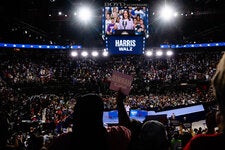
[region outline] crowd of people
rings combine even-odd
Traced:
[[[120,142],[126,140],[126,144],[132,142],[131,147],[123,143],[125,147],[140,149],[144,149],[144,147],[151,147],[150,137],[153,130],[156,131],[160,130],[161,136],[165,135],[165,149],[171,147],[170,142],[172,139],[177,138],[174,131],[170,133],[163,132],[168,129],[159,122],[155,121],[143,123],[133,121],[128,118],[126,110],[123,110],[124,105],[129,105],[130,108],[159,111],[163,110],[215,101],[214,89],[211,86],[211,81],[217,70],[216,67],[222,55],[222,51],[198,50],[177,51],[175,55],[168,58],[149,58],[143,55],[119,56],[111,56],[107,58],[71,58],[66,51],[48,51],[44,52],[28,50],[20,51],[15,51],[6,49],[1,52],[0,58],[1,62],[0,67],[1,113],[7,120],[9,128],[7,133],[0,132],[8,136],[5,140],[9,148],[22,149],[39,149],[43,148],[54,149],[61,147],[51,145],[55,138],[71,131],[89,131],[93,130],[93,139],[96,131],[102,130],[102,136],[106,136],[105,131],[115,143],[116,136],[123,134],[123,138]],[[86,93],[97,93],[101,98],[102,104],[100,112],[119,109],[119,116],[122,114],[124,120],[119,120],[120,127],[113,127],[105,129],[103,122],[101,122],[101,112],[99,118],[92,121],[100,121],[96,125],[99,129],[90,128],[90,124],[88,114],[78,121],[85,129],[81,127],[75,129],[76,125],[73,124],[74,118],[74,111],[78,103],[80,96]],[[130,94],[121,98],[109,89],[111,73],[116,70],[134,77]],[[86,107],[91,110],[97,108],[82,102],[80,108]],[[183,145],[184,139],[180,141],[180,148],[185,146],[188,140]],[[179,138],[187,133],[179,132]],[[136,136],[139,132],[145,135]],[[87,101],[90,99],[97,99],[90,96]],[[98,137],[107,143],[103,137]],[[74,138],[79,139],[80,135],[76,137],[71,136]],[[84,142],[78,140],[80,145]],[[108,149],[114,149],[110,145]],[[144,141],[149,143],[145,146]],[[215,87],[219,83],[214,83]],[[190,138],[194,136],[186,135]],[[121,100],[122,104],[117,103]],[[2,121],[3,127],[5,122]],[[219,96],[221,104],[222,100]],[[117,107],[121,105],[121,109]],[[164,138],[161,137],[157,140]],[[108,145],[102,145],[107,147]]]

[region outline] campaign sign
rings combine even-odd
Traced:
[[[106,46],[110,54],[143,54],[145,42],[144,41],[144,37],[140,36],[108,36],[106,40]]]
[[[130,91],[132,82],[133,81],[133,77],[129,75],[127,75],[117,71],[113,71],[112,77],[111,78],[110,89],[113,90],[117,91],[121,90],[122,93],[126,95],[128,95]]]

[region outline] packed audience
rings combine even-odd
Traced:
[[[115,110],[117,107],[116,97],[113,91],[109,90],[110,80],[113,69],[133,76],[134,80],[132,84],[132,88],[124,103],[134,109],[154,110],[159,111],[192,105],[211,102],[215,100],[210,85],[211,79],[216,70],[216,66],[222,54],[222,50],[191,50],[179,51],[169,58],[149,58],[143,55],[114,56],[110,56],[106,58],[71,58],[67,51],[44,51],[44,52],[29,50],[13,51],[15,50],[3,49],[0,55],[1,62],[0,67],[0,86],[1,110],[7,113],[10,122],[9,137],[7,141],[9,145],[15,145],[15,141],[20,149],[29,149],[30,141],[35,133],[38,143],[38,137],[44,137],[44,141],[42,144],[47,145],[51,138],[71,129],[70,119],[77,97],[83,93],[90,92],[95,92],[102,95],[104,102],[104,111]]]

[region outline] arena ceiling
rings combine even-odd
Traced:
[[[4,0],[0,6],[0,17],[1,21],[0,38],[0,42],[13,42],[26,43],[31,38],[35,38],[38,43],[44,42],[45,43],[70,44],[70,43],[82,45],[84,47],[104,47],[104,41],[101,34],[102,26],[102,8],[105,2],[97,0],[8,0]],[[149,24],[150,34],[147,40],[147,46],[158,46],[161,44],[165,43],[169,44],[211,42],[218,42],[225,41],[225,0],[148,0],[149,8]],[[157,7],[165,3],[170,3],[175,5],[182,15],[175,21],[163,25],[157,18],[155,14]],[[85,26],[78,22],[71,17],[75,7],[82,3],[85,3],[95,8],[95,12],[93,15],[93,20],[88,27]],[[61,11],[68,16],[58,16],[56,12]],[[23,38],[24,34],[27,34],[28,38]],[[21,29],[21,33],[15,32]]]

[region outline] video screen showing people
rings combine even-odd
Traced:
[[[103,31],[105,35],[138,35],[145,36],[146,33],[148,29],[148,9],[147,4],[133,4],[127,3],[129,4],[124,3],[106,3],[105,2],[103,22],[104,22],[103,28],[104,26],[104,31]]]

